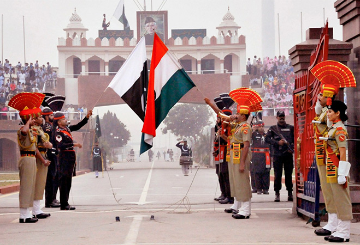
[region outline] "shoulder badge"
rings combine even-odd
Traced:
[[[62,141],[62,139],[61,135],[57,135],[56,138],[57,141],[60,142]]]
[[[342,134],[342,135],[339,136],[339,140],[342,142],[346,140],[346,136]]]
[[[343,127],[339,126],[341,127],[337,127],[336,130],[343,130]]]

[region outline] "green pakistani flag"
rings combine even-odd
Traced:
[[[97,115],[96,118],[95,131],[95,135],[96,133],[97,138],[101,137],[101,131],[100,122],[99,115]]]
[[[113,15],[116,19],[120,21],[124,26],[124,30],[129,31],[130,29],[130,27],[127,19],[125,15],[124,0],[120,0],[118,5]]]

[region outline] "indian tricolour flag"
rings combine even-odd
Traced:
[[[158,36],[155,33],[154,39],[149,79],[148,90],[147,104],[144,123],[142,131],[143,133],[143,138],[141,144],[140,154],[141,154],[151,148],[153,144],[153,139],[156,135],[156,129],[161,123],[163,121],[170,110],[189,90],[195,86],[195,85],[176,59],[169,53],[168,49]]]

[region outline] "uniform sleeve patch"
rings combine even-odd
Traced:
[[[56,141],[61,142],[62,140],[62,139],[61,135],[57,135],[56,137]]]
[[[243,133],[246,134],[248,134],[248,129],[244,129]]]
[[[343,128],[341,127],[337,127],[337,130],[343,130]]]
[[[346,136],[342,134],[342,135],[339,136],[339,140],[342,142],[346,140]]]
[[[339,130],[341,131],[338,131],[335,133],[336,135],[343,134],[345,135],[347,133],[343,130]]]

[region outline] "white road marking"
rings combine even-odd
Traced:
[[[151,168],[150,170],[145,184],[141,195],[139,200],[138,205],[144,205],[146,203],[146,199],[148,192],[150,184],[150,182],[151,178],[154,165],[154,162],[152,162]]]
[[[125,239],[124,244],[136,244],[136,242],[140,227],[142,220],[145,215],[137,215],[133,216],[127,216],[129,217],[133,217],[133,220],[130,226],[129,231]]]
[[[175,189],[180,189],[184,187],[171,187]]]

